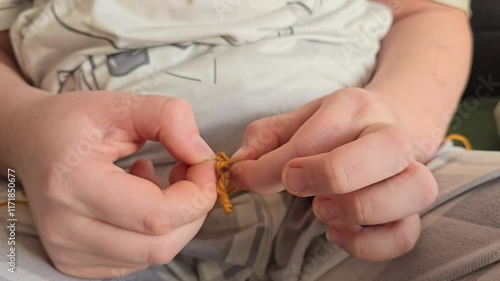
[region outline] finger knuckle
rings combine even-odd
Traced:
[[[173,98],[169,98],[169,99],[165,101],[168,105],[170,107],[182,110],[191,110],[191,106],[187,100],[181,98],[177,98],[175,97]]]
[[[253,136],[258,134],[262,129],[266,127],[266,124],[265,119],[260,119],[252,122],[246,127],[245,131],[245,135],[249,136]]]
[[[409,252],[415,247],[416,243],[416,239],[409,238],[405,236],[400,236],[399,240],[400,254],[403,255]]]
[[[356,108],[355,113],[355,117],[363,119],[372,115],[373,111],[377,108],[377,101],[372,93],[368,91],[360,89],[360,90],[351,91],[348,96],[353,107]]]
[[[372,93],[364,89],[360,88],[346,88],[340,91],[339,91],[334,94],[327,97],[326,100],[328,102],[338,102],[340,98],[345,102],[349,102],[355,105],[362,105],[371,103],[375,101],[375,99]]]
[[[375,102],[373,95],[367,91],[362,89],[352,88],[347,88],[349,89],[344,89],[326,97],[324,101],[322,106],[328,107],[337,104],[342,104],[343,108],[346,112],[350,112],[353,116],[352,120],[365,120],[367,116],[370,116],[372,111],[372,106]]]
[[[40,235],[43,239],[44,246],[54,248],[54,247],[58,248],[62,248],[69,247],[74,243],[74,238],[69,231],[65,228],[61,227],[60,221],[56,220],[56,216],[51,216],[51,219],[41,219],[37,227]]]
[[[436,181],[434,177],[428,168],[422,164],[418,163],[416,166],[416,175],[418,179],[418,185],[421,189],[422,195],[422,207],[427,207],[433,203],[436,199],[438,195],[438,186]]]
[[[411,150],[411,144],[406,134],[401,130],[393,126],[388,126],[384,131],[388,146],[394,149],[396,155],[400,155],[405,160],[407,165]]]
[[[407,253],[411,251],[415,246],[417,241],[418,235],[418,234],[413,233],[412,229],[408,230],[404,229],[399,231],[396,231],[400,229],[396,229],[393,233],[393,237],[396,244],[397,250],[396,254],[399,256]]]
[[[358,88],[349,88],[349,94],[348,96],[354,100],[359,104],[369,104],[374,102],[375,100],[374,96],[371,92],[364,89]]]
[[[191,106],[188,101],[185,100],[180,98],[171,98],[167,99],[164,99],[160,107],[160,119],[158,120],[167,120],[171,118],[173,116],[183,115],[186,113],[192,113],[192,109]]]
[[[216,203],[218,194],[217,193],[217,189],[215,185],[216,184],[209,184],[204,187],[203,192],[201,196],[205,196],[203,197],[207,198],[208,204],[204,204],[205,208],[211,208]]]
[[[355,196],[353,196],[353,206],[353,223],[364,225],[369,224],[369,214],[372,213],[373,209],[373,203],[370,196],[366,195],[366,193],[360,193]]]
[[[364,240],[359,238],[360,237],[355,237],[357,238],[352,239],[350,244],[352,245],[348,248],[350,248],[348,252],[354,257],[361,260],[369,260],[369,256],[367,256],[367,252],[365,250]]]
[[[343,194],[349,192],[349,182],[347,174],[343,165],[339,162],[337,157],[328,157],[325,162],[324,173],[326,175],[327,181],[330,186],[332,190],[333,194]]]
[[[278,115],[270,117],[268,117],[269,121],[269,126],[273,131],[278,132],[285,130],[287,126],[291,125],[292,121],[296,118],[294,114],[289,113],[285,113],[285,114]]]
[[[412,179],[416,174],[416,170],[415,165],[411,164],[409,164],[403,171],[391,179],[389,179],[389,182],[397,187],[407,182],[412,180]]]
[[[152,211],[144,217],[143,222],[143,227],[146,234],[156,235],[160,235],[165,234],[169,232],[173,229],[173,223],[171,217],[167,212],[161,211]]]
[[[176,214],[179,214],[179,216],[190,221],[199,216],[201,212],[208,212],[212,208],[216,201],[217,197],[217,188],[215,183],[208,183],[203,186],[198,186],[194,184],[187,182],[192,190],[192,194],[191,196],[192,200],[189,205],[181,204],[178,206]],[[187,210],[192,209],[192,213]]]
[[[71,167],[65,167],[69,169],[73,173],[65,173],[62,175],[55,170],[51,170],[44,181],[40,182],[40,186],[41,196],[48,202],[50,202],[50,207],[54,208],[57,207],[64,206],[65,207],[74,206],[74,200],[75,196],[80,195],[78,189],[75,189],[74,185],[70,184],[68,180],[71,179],[84,177],[87,175],[83,175],[85,169],[76,169],[73,171]]]
[[[48,200],[52,202],[56,202],[61,201],[63,192],[62,193],[62,189],[57,185],[49,184],[47,185],[43,185],[41,188],[42,193],[46,200]]]
[[[303,157],[320,154],[322,152],[320,148],[318,143],[313,141],[313,140],[305,138],[301,138],[291,142],[293,154],[297,157]]]
[[[278,135],[270,127],[267,123],[268,123],[267,119],[262,119],[253,122],[247,126],[244,136],[245,141],[247,146],[255,150],[255,151],[259,151],[270,145],[277,147],[280,141]]]
[[[68,191],[64,192],[64,179],[61,178],[52,173],[50,173],[46,183],[41,183],[41,191],[45,198],[53,202],[61,201],[63,196]]]

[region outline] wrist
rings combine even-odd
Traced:
[[[438,95],[433,93],[426,93],[425,95],[407,90],[397,90],[393,88],[388,89],[380,88],[369,85],[364,89],[369,91],[379,99],[384,104],[388,107],[396,121],[397,126],[406,133],[413,146],[412,151],[413,157],[418,161],[424,163],[428,162],[433,156],[441,144],[446,134],[449,123],[450,122],[458,102],[448,100],[448,102],[433,102],[430,97]]]

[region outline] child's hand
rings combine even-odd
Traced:
[[[313,101],[293,113],[265,118],[252,123],[246,130],[242,148],[233,157],[233,161],[241,161],[233,165],[234,182],[238,187],[263,194],[275,193],[285,189],[293,195],[304,197],[314,196],[313,209],[316,216],[328,226],[327,236],[330,241],[337,243],[354,256],[366,260],[383,260],[393,258],[408,252],[414,245],[419,235],[420,229],[418,213],[433,202],[437,194],[436,183],[430,171],[422,164],[413,159],[411,142],[389,108],[372,93],[363,89],[350,88],[341,90],[320,100]]]
[[[96,92],[79,92],[46,97],[20,112],[16,120],[18,131],[11,133],[18,141],[10,147],[17,150],[17,162],[12,163],[19,173],[25,187],[36,225],[44,246],[54,264],[60,271],[74,276],[99,278],[120,276],[143,269],[152,264],[163,264],[169,262],[197,233],[216,198],[214,163],[206,160],[214,158],[213,152],[200,137],[191,109],[187,103],[178,99],[156,96],[142,96],[120,93]],[[118,159],[131,154],[139,149],[146,140],[160,141],[171,154],[189,167],[185,179],[177,182],[166,189],[161,190],[151,165],[144,161],[135,162],[130,175],[112,163]]]

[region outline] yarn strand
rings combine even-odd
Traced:
[[[230,170],[232,164],[229,158],[224,152],[219,152],[216,157],[216,162],[215,169],[217,180],[217,186],[218,202],[222,205],[224,212],[228,215],[233,214],[233,206],[229,199],[229,195],[236,190],[236,187],[230,185],[229,179],[231,175]],[[467,138],[461,135],[457,134],[451,134],[445,138],[444,142],[451,140],[460,141],[464,145],[467,150],[471,150],[472,146]],[[28,204],[28,201],[20,200],[15,200],[14,203],[19,204]],[[6,206],[9,202],[0,202],[0,207]]]
[[[230,186],[229,181],[230,175],[231,177],[230,170],[231,164],[230,160],[224,152],[219,152],[216,157],[216,163],[215,168],[217,180],[217,189],[218,199],[223,208],[225,213],[228,215],[232,214],[233,210],[233,206],[229,199],[229,194],[235,190],[235,187]]]
[[[450,134],[445,138],[443,142],[446,142],[451,140],[453,141],[457,141],[461,142],[466,149],[467,150],[471,150],[473,149],[471,144],[469,140],[464,136],[459,134]]]
[[[231,177],[230,170],[231,164],[229,157],[223,152],[219,152],[216,157],[216,162],[215,169],[217,180],[217,186],[218,202],[222,205],[224,212],[228,215],[233,214],[233,206],[229,199],[229,195],[236,190],[236,187],[230,185],[229,181],[230,175]],[[28,204],[28,201],[20,200],[15,200],[14,203],[19,204]],[[6,206],[9,203],[7,202],[0,202],[0,207]]]
[[[15,204],[28,204],[28,201],[24,200],[12,200],[14,201],[10,201],[11,202],[13,202]],[[6,201],[4,202],[0,202],[0,207],[3,207],[8,205],[8,203],[9,205],[9,201]]]

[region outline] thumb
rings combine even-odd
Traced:
[[[259,158],[263,155],[275,149],[288,142],[298,129],[311,117],[321,104],[321,99],[318,99],[311,102],[293,112],[279,115],[262,118],[251,123],[246,129],[244,133],[242,145],[233,155],[231,158],[232,163],[244,160],[255,160]]]
[[[116,121],[116,125],[119,129],[123,129],[129,136],[130,140],[136,142],[142,142],[146,140],[159,141],[169,152],[173,157],[180,161],[189,165],[193,165],[211,159],[215,157],[214,153],[200,135],[195,120],[193,112],[188,102],[182,99],[150,95],[145,96],[141,95],[134,95],[137,101],[133,105],[130,105],[128,114],[124,114]]]

